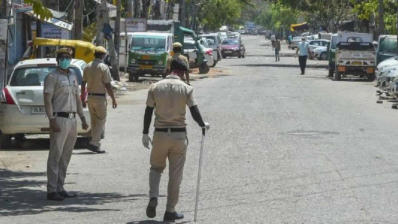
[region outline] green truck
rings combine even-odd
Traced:
[[[199,39],[194,31],[181,26],[178,22],[167,20],[147,20],[147,32],[134,32],[131,36],[131,41],[129,46],[128,65],[129,81],[138,81],[140,77],[148,74],[152,76],[160,76],[165,77],[167,74],[167,70],[166,63],[169,56],[173,55],[172,48],[172,44],[175,42],[179,42],[183,44],[185,36],[187,36],[195,40],[198,50],[197,54],[198,56],[196,60],[199,67],[200,72],[207,71],[209,70],[202,48],[199,45]]]

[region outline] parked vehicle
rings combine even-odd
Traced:
[[[171,55],[172,47],[173,42],[171,33],[140,32],[137,32],[132,34],[130,50],[129,55],[129,65],[128,63],[129,79],[131,81],[138,81],[139,77],[144,75],[149,74],[153,76],[166,76],[166,62],[169,55]]]
[[[329,40],[320,39],[318,40],[313,40],[309,41],[309,49],[312,54],[310,55],[314,55],[314,49],[320,47],[320,46],[327,47],[330,42]]]
[[[316,57],[319,60],[328,60],[328,47],[326,46],[320,46],[316,48],[312,51],[315,59]]]
[[[56,52],[59,48],[64,47],[69,47],[72,51],[72,58],[80,59],[88,63],[94,60],[94,55],[95,47],[92,43],[80,40],[53,39],[41,38],[35,38],[32,43],[32,46],[28,47],[24,54],[24,59],[47,58],[52,58],[56,57]]]
[[[339,42],[337,46],[336,57],[336,67],[334,75],[334,80],[340,80],[343,75],[354,75],[362,77],[366,77],[370,81],[374,81],[375,77],[376,56],[374,47],[371,42]]]
[[[119,57],[119,67],[121,70],[128,66],[128,59],[130,48],[128,47],[132,45],[131,44],[133,32],[128,32],[127,34],[127,38],[126,39],[126,34],[125,32],[121,32],[123,33],[120,33],[120,38]],[[127,44],[126,42],[127,40]]]
[[[382,90],[386,90],[384,89],[391,80],[391,77],[393,77],[391,72],[392,70],[396,70],[398,67],[398,56],[383,60],[378,66],[377,64],[375,75],[376,73],[377,81],[377,86]]]
[[[209,48],[210,46],[213,50],[213,55],[216,62],[216,63],[221,60],[222,56],[221,55],[221,38],[218,33],[214,33],[210,34],[204,34],[200,36],[203,37],[207,39],[208,40]]]
[[[43,91],[43,87],[45,78],[48,74],[56,69],[57,63],[55,58],[44,58],[40,59],[32,59],[21,61],[16,65],[3,91],[2,101],[0,105],[0,147],[8,144],[13,136],[18,142],[23,139],[25,135],[32,134],[49,134],[49,122],[45,115]],[[82,79],[83,70],[86,64],[83,60],[72,59],[69,69],[76,74],[80,85]],[[84,137],[88,136],[89,131],[83,130],[79,118],[78,121],[78,134]],[[90,116],[86,107],[83,112],[88,120]]]
[[[211,40],[209,40],[203,37],[204,38],[201,38],[199,42],[202,47],[203,47],[203,51],[205,52],[205,57],[207,60],[207,62],[208,66],[213,67],[215,67],[219,59],[218,56],[217,51],[213,51],[213,48],[209,44],[214,42]]]
[[[289,46],[287,47],[291,49],[296,49],[298,47],[298,43],[302,40],[302,37],[300,36],[296,36],[295,38],[294,36]]]
[[[198,60],[198,53],[200,50],[204,52],[205,52],[205,56],[207,63],[208,66],[210,67],[214,65],[215,61],[213,57],[213,50],[210,48],[206,47],[201,44],[197,45],[194,40],[186,39],[184,42],[184,53],[188,58],[190,65],[191,68],[195,68],[200,66],[200,64]]]
[[[177,42],[184,43],[185,37],[193,39],[196,45],[199,45],[199,39],[194,31],[179,25],[181,23],[170,20],[147,20],[147,28],[148,32],[134,33],[133,34],[130,48],[128,69],[130,81],[138,81],[139,77],[148,74],[154,76],[160,76],[165,77],[167,72],[166,64],[167,62],[167,57],[172,55],[172,43]],[[205,53],[202,48],[198,47],[197,58],[200,73],[207,73],[209,70],[205,56]]]
[[[378,40],[377,55],[377,64],[378,64],[387,59],[393,57],[398,56],[397,41],[397,36],[395,35],[381,35]]]
[[[329,54],[329,76],[333,76],[335,80],[340,80],[342,76],[350,75],[354,75],[362,77],[366,77],[370,81],[375,79],[376,54],[374,47],[372,43],[373,39],[373,35],[368,33],[342,32],[337,33],[339,34],[332,36],[332,41],[330,47],[331,49],[336,48],[335,53],[333,52]],[[333,58],[333,53],[335,54]]]
[[[225,58],[229,56],[236,56],[239,58],[244,58],[245,56],[245,47],[240,39],[227,39],[222,42],[221,51],[222,57]]]

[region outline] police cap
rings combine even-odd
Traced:
[[[178,42],[174,42],[173,44],[173,48],[182,48],[182,44]]]
[[[95,49],[96,54],[97,53],[101,53],[106,54],[107,52],[107,50],[102,46],[96,46]]]
[[[63,54],[73,55],[72,54],[72,53],[70,49],[68,48],[64,48],[66,47],[62,48],[61,48],[58,50],[57,50],[56,54],[57,52],[57,56]]]

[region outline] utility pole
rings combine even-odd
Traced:
[[[106,0],[101,0],[101,4],[98,4],[96,7],[96,18],[97,24],[96,28],[97,28],[96,40],[96,44],[99,45],[104,46],[104,40],[103,42],[104,36],[102,31],[104,26],[105,18],[107,11],[107,9]]]
[[[378,27],[379,25],[378,30],[378,36],[384,33],[385,26],[384,21],[384,5],[383,0],[379,0],[378,3],[379,1],[378,9],[379,19],[378,23],[379,21]]]
[[[120,36],[120,30],[121,10],[121,0],[115,0],[116,2],[117,12],[115,24],[114,33],[114,49],[112,54],[111,52],[112,68],[112,73],[114,77],[117,81],[120,81],[119,72],[119,64]],[[113,59],[112,57],[113,55]]]
[[[74,20],[73,29],[73,39],[80,40],[82,39],[83,27],[83,14],[84,4],[84,0],[74,0],[74,17],[73,22]]]

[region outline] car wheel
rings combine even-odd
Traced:
[[[327,54],[325,53],[321,53],[320,58],[322,60],[327,60]]]
[[[336,81],[340,81],[341,79],[341,73],[337,71],[334,73],[334,80]]]
[[[376,75],[374,74],[370,74],[367,76],[367,80],[371,82],[375,80],[376,79]]]
[[[208,63],[202,63],[199,67],[199,73],[202,74],[206,74],[208,73],[210,69],[208,65],[206,64]]]
[[[0,149],[3,149],[9,146],[11,141],[11,135],[7,135],[0,133]]]
[[[242,58],[245,58],[245,53],[243,53]]]
[[[223,54],[222,57],[224,60],[226,57],[226,55]]]
[[[132,82],[138,82],[139,80],[139,75],[135,73],[129,73],[129,81]]]

